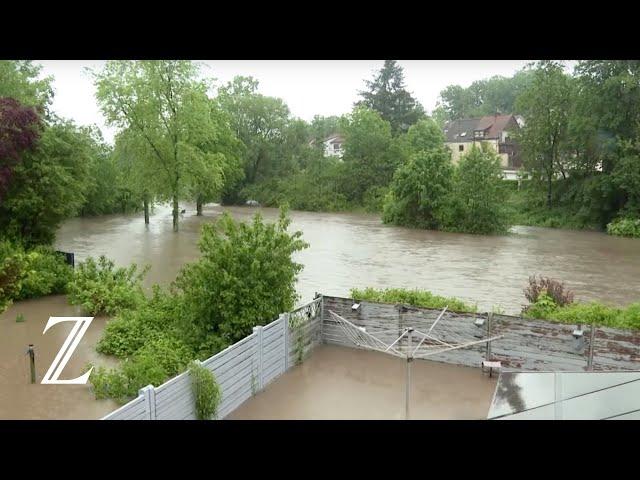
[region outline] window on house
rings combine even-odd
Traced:
[[[459,150],[460,152],[464,151],[464,145],[459,145]]]
[[[339,151],[341,146],[341,144],[339,143],[334,143],[333,146],[334,147],[334,151]]]
[[[484,131],[480,130],[478,130],[474,132],[474,137],[477,138],[483,138],[484,136]]]

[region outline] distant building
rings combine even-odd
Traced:
[[[325,156],[334,156],[342,158],[343,152],[344,136],[340,134],[333,134],[323,139],[324,148],[324,152]],[[315,140],[311,140],[310,145],[315,144]]]
[[[452,161],[457,164],[461,156],[467,153],[473,145],[488,144],[497,152],[501,159],[501,164],[505,179],[518,179],[518,173],[522,168],[522,161],[517,143],[513,139],[513,133],[520,129],[522,119],[512,115],[495,115],[478,118],[469,118],[450,121],[444,127],[445,140],[452,152]]]

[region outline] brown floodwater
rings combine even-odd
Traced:
[[[347,419],[364,420],[392,420],[405,419],[405,393],[406,361],[383,353],[329,345],[322,345],[316,349],[306,361],[288,371],[229,415],[226,419],[315,420]],[[486,419],[497,380],[483,375],[480,369],[416,359],[411,366],[410,419]]]
[[[580,300],[597,300],[612,304],[626,304],[640,300],[640,240],[612,237],[602,233],[515,226],[511,235],[503,236],[480,236],[419,230],[383,225],[377,215],[337,213],[294,212],[290,229],[302,230],[309,247],[295,256],[304,266],[297,283],[300,303],[309,301],[316,292],[345,297],[353,287],[402,287],[426,289],[438,294],[458,297],[478,305],[483,310],[499,305],[507,313],[518,313],[525,302],[522,291],[530,274],[541,274],[564,280]],[[0,418],[98,418],[115,407],[114,402],[95,402],[88,386],[69,386],[29,385],[29,371],[26,350],[29,343],[35,343],[39,381],[70,331],[71,324],[58,324],[43,336],[42,332],[49,316],[78,315],[78,310],[68,305],[62,295],[16,303],[0,317]],[[167,284],[174,280],[181,266],[199,257],[197,244],[201,224],[213,221],[226,211],[238,219],[250,219],[258,210],[267,220],[276,220],[278,209],[262,208],[206,206],[203,217],[196,216],[194,205],[185,205],[187,212],[181,219],[180,233],[172,232],[171,210],[165,206],[157,206],[151,217],[151,224],[146,227],[141,214],[69,219],[59,230],[55,244],[58,249],[75,253],[77,262],[103,254],[123,266],[132,262],[152,265],[145,282],[148,288],[154,283]],[[89,361],[110,366],[114,360],[95,353],[94,348],[106,319],[96,319],[60,378],[75,378]],[[19,312],[25,315],[25,323],[16,323],[15,318]]]
[[[505,236],[485,236],[439,232],[396,227],[382,224],[378,215],[304,212],[293,211],[290,230],[301,230],[310,247],[295,256],[304,266],[296,286],[303,302],[312,300],[314,292],[347,297],[352,287],[404,287],[426,289],[438,294],[458,297],[477,304],[483,310],[499,304],[507,313],[517,313],[526,302],[522,292],[529,275],[540,274],[564,280],[580,300],[597,300],[613,304],[626,304],[640,300],[640,240],[608,236],[604,233],[515,226],[512,234]],[[209,205],[201,218],[195,215],[195,208],[188,206],[177,235],[172,230],[171,211],[166,207],[158,206],[147,228],[140,214],[71,219],[61,226],[55,243],[59,249],[76,253],[76,261],[81,261],[88,256],[107,255],[123,266],[132,262],[152,265],[146,283],[168,284],[174,279],[182,265],[199,258],[197,243],[201,224],[217,219],[225,210],[236,218],[247,220],[259,210],[266,219],[275,220],[279,210],[270,208],[226,207]]]

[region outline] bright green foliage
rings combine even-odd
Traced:
[[[34,151],[25,153],[21,162],[15,167],[11,185],[6,200],[0,204],[0,230],[11,238],[18,239],[28,246],[42,243],[47,244],[53,241],[57,228],[63,220],[78,213],[85,201],[84,193],[89,185],[89,167],[93,153],[91,139],[86,130],[76,127],[73,123],[58,121],[45,129]]]
[[[440,93],[440,102],[434,113],[444,125],[444,121],[470,117],[478,117],[487,115],[520,113],[516,106],[516,100],[518,96],[531,83],[532,75],[530,69],[524,69],[509,77],[495,76],[490,78],[473,82],[469,87],[465,88],[458,85],[450,85]]]
[[[507,196],[503,183],[499,157],[490,147],[483,145],[482,149],[475,146],[466,154],[461,157],[456,173],[455,184],[449,207],[446,229],[450,230],[478,234],[505,233],[509,227],[508,213],[505,204]]]
[[[133,309],[139,307],[144,300],[144,295],[141,282],[148,269],[146,268],[139,272],[137,266],[133,264],[127,268],[115,267],[115,263],[101,255],[97,262],[91,257],[76,266],[73,279],[68,286],[68,297],[70,304],[79,305],[90,315],[114,315],[125,309]]]
[[[517,133],[517,138],[521,145],[527,170],[531,173],[534,179],[543,185],[547,192],[547,207],[552,208],[552,183],[555,177],[566,170],[566,166],[563,162],[565,152],[568,148],[568,130],[570,115],[572,92],[571,78],[564,73],[562,63],[554,61],[546,60],[538,63],[533,71],[533,78],[531,83],[517,99],[517,106],[527,120],[525,126]]]
[[[523,315],[530,318],[538,318],[543,319],[548,318],[559,308],[550,295],[545,292],[540,294],[535,302],[527,306],[527,308],[523,311]]]
[[[397,169],[384,206],[383,222],[400,225],[431,229],[438,229],[442,227],[449,201],[449,197],[453,184],[453,168],[449,149],[443,147],[435,149],[420,151],[412,155],[406,163]]]
[[[96,399],[107,398],[112,398],[122,403],[126,402],[137,396],[139,390],[149,384],[156,386],[160,385],[170,378],[182,372],[193,358],[193,353],[183,342],[171,337],[160,337],[147,343],[131,357],[126,359],[118,369],[108,369],[101,367],[95,368],[90,377]]]
[[[100,132],[96,130],[90,130],[91,137],[93,144],[93,154],[91,159],[89,176],[90,182],[85,194],[86,199],[80,213],[82,216],[101,215],[115,213],[127,213],[139,210],[142,202],[142,192],[136,190],[134,186],[137,173],[126,160],[130,158],[120,148],[115,150],[104,143]],[[153,178],[149,173],[144,181],[151,186]],[[121,146],[120,135],[116,140],[116,147]]]
[[[317,211],[340,211],[349,209],[349,205],[344,195],[339,190],[342,180],[342,173],[345,167],[340,161],[332,157],[324,158],[320,156],[310,161],[305,169],[290,176],[282,177],[275,177],[266,181],[246,187],[242,193],[243,197],[254,199],[260,202],[263,206],[276,207],[287,205],[296,210]]]
[[[241,177],[235,177],[236,181],[235,185],[229,184],[225,187],[225,197],[226,201],[234,202],[240,200],[238,192],[247,184],[251,184],[268,178],[280,170],[280,159],[278,155],[278,147],[284,140],[284,131],[288,123],[289,113],[288,107],[281,99],[265,96],[257,92],[258,83],[254,78],[237,76],[230,82],[219,89],[217,100],[222,109],[229,115],[232,130],[245,146],[243,154],[246,183],[241,182]]]
[[[24,267],[25,271],[25,275],[22,281],[20,292],[15,298],[19,300],[39,297],[51,294],[61,294],[66,292],[68,283],[70,282],[73,276],[73,268],[67,264],[63,255],[55,253],[50,247],[39,246],[24,255],[25,263]]]
[[[7,97],[16,99],[22,104],[35,107],[40,107],[46,110],[49,106],[53,98],[52,77],[39,78],[42,66],[34,65],[32,61],[26,60],[0,60],[0,97]]]
[[[11,242],[0,239],[0,313],[4,312],[12,302],[19,294],[25,273],[25,255],[22,250],[15,247]]]
[[[409,127],[425,116],[423,107],[412,96],[405,88],[403,69],[395,60],[386,60],[382,68],[371,81],[366,81],[367,90],[358,92],[363,99],[358,104],[379,112],[382,118],[389,123],[394,134],[407,131]]]
[[[386,121],[376,111],[361,107],[357,107],[343,122],[342,128],[345,138],[343,159],[344,167],[341,190],[350,202],[362,203],[365,193],[371,187],[387,186],[391,180],[396,166],[400,163],[402,154],[398,143],[392,137],[390,124]]]
[[[368,287],[363,290],[355,288],[351,290],[350,294],[353,299],[360,301],[366,301],[382,303],[399,303],[427,308],[436,308],[441,309],[447,306],[449,311],[466,312],[477,312],[477,306],[468,304],[458,299],[436,295],[426,290],[393,288],[385,289],[377,289]]]
[[[198,79],[199,72],[198,65],[189,61],[109,61],[103,70],[95,75],[96,97],[109,124],[119,127],[136,154],[136,168],[143,172],[154,171],[154,191],[149,193],[154,197],[172,202],[173,228],[177,232],[179,214],[178,199],[188,194],[196,179],[204,177],[217,188],[222,186],[223,165],[220,153],[211,149],[219,132],[211,111],[211,102],[207,96],[208,84]]]
[[[159,286],[154,285],[152,297],[147,301],[142,303],[134,310],[124,309],[113,319],[107,323],[103,335],[96,348],[98,352],[116,356],[120,358],[125,358],[134,354],[147,343],[168,334],[176,334],[176,320],[179,316],[179,301],[173,296],[161,290]]]
[[[208,420],[216,418],[219,404],[222,398],[222,393],[213,373],[205,367],[194,362],[189,365],[189,372],[191,377],[193,394],[194,394],[196,416],[198,420]]]
[[[623,236],[630,237],[640,238],[640,218],[618,218],[613,221],[607,225],[607,232],[611,235]]]
[[[203,224],[199,245],[202,255],[199,261],[184,267],[177,279],[176,286],[184,295],[185,307],[193,326],[204,336],[211,334],[218,335],[231,344],[250,334],[253,326],[267,324],[281,313],[291,309],[297,297],[295,286],[296,276],[303,266],[293,261],[292,255],[308,246],[301,238],[302,232],[288,233],[287,228],[291,222],[283,209],[277,224],[266,224],[257,213],[252,223],[237,223],[227,213],[214,224]]]
[[[586,303],[573,303],[563,307],[558,307],[548,295],[541,295],[537,302],[529,307],[523,314],[527,317],[571,324],[590,324],[594,322],[598,326],[618,328],[640,329],[640,303],[631,304],[625,308],[613,307],[596,302]]]

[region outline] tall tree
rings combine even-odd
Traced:
[[[388,185],[393,177],[393,173],[400,160],[400,153],[397,148],[398,143],[394,141],[389,122],[385,121],[378,112],[360,105],[349,115],[344,117],[342,129],[345,135],[344,152],[343,156],[344,170],[342,190],[348,200],[361,204],[368,189]]]
[[[518,108],[526,118],[526,126],[520,130],[518,137],[522,147],[526,167],[534,174],[535,178],[542,181],[546,184],[547,197],[547,207],[552,208],[552,181],[560,173],[565,176],[565,155],[568,148],[568,130],[572,84],[570,77],[565,74],[562,63],[550,60],[539,61],[534,70],[532,83],[518,98],[516,103]]]
[[[78,213],[85,201],[85,193],[90,185],[89,170],[95,151],[90,137],[86,131],[75,126],[72,122],[57,120],[44,130],[34,150],[25,152],[20,163],[15,166],[13,178],[5,200],[0,203],[0,230],[28,245],[53,242],[57,228],[63,220]]]
[[[366,80],[367,90],[358,92],[362,99],[355,105],[362,105],[379,112],[382,118],[390,123],[393,133],[406,132],[409,127],[425,116],[424,110],[420,103],[415,100],[405,87],[403,69],[395,60],[386,60],[380,71],[374,76],[373,80]]]
[[[447,121],[470,117],[477,117],[487,115],[521,113],[517,110],[516,101],[518,95],[524,91],[532,80],[532,72],[526,68],[515,73],[512,77],[494,76],[488,79],[474,81],[469,87],[465,88],[459,85],[450,85],[441,91],[439,101],[434,116],[437,112],[437,118]]]
[[[384,206],[383,222],[429,229],[438,229],[442,227],[447,212],[449,196],[452,186],[454,168],[451,159],[451,151],[445,146],[443,133],[432,120],[424,120],[411,127],[406,136],[403,147],[407,159],[395,172]]]
[[[148,154],[144,156],[145,160],[151,162],[159,185],[158,197],[162,200],[169,200],[172,205],[173,229],[178,232],[179,214],[178,200],[186,193],[194,178],[203,172],[199,165],[206,164],[216,176],[222,175],[222,166],[218,163],[219,157],[203,147],[215,136],[215,128],[211,119],[207,83],[199,79],[199,68],[195,63],[188,61],[109,61],[101,72],[95,73],[96,96],[108,123],[135,133],[135,142],[146,147]]]
[[[277,145],[283,141],[283,133],[289,119],[289,109],[281,99],[264,96],[258,92],[258,82],[250,77],[237,76],[226,85],[220,88],[217,99],[223,109],[230,115],[232,127],[236,135],[245,145],[244,158],[246,183],[254,183],[269,176],[272,171],[278,167]],[[234,192],[227,192],[227,200],[237,201],[238,189]]]
[[[41,66],[27,60],[0,60],[0,97],[7,97],[15,99],[25,106],[35,107],[46,117],[48,113],[48,109],[54,96],[52,85],[53,78],[49,76],[41,79]]]

